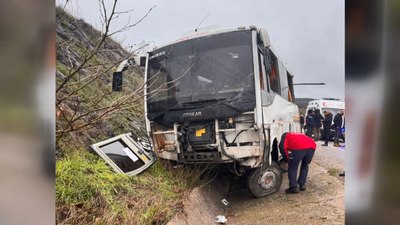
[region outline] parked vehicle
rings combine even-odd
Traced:
[[[309,102],[308,106],[307,104],[306,112],[309,110],[314,110],[319,109],[322,115],[324,117],[323,112],[326,110],[330,111],[334,117],[340,110],[345,110],[345,102],[339,99],[331,98],[323,98],[321,99],[317,99]],[[345,129],[342,129],[342,131],[339,138],[340,139],[344,142],[345,142]],[[320,140],[324,140],[325,137],[322,126],[320,132]],[[332,128],[330,132],[330,139],[333,139],[335,135],[335,130]],[[333,120],[332,123],[333,125]]]
[[[322,114],[325,110],[331,111],[330,112],[334,115],[336,115],[340,110],[344,110],[345,108],[345,102],[339,99],[331,98],[324,98],[320,99],[317,99],[309,102],[306,109],[306,112],[311,109],[312,110],[319,109]]]

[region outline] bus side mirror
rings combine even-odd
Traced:
[[[128,68],[129,67],[135,64],[135,62],[133,58],[129,58],[121,62],[116,71],[116,72],[113,73],[112,86],[112,91],[119,92],[123,91],[122,90],[123,75],[123,71],[127,70]]]
[[[120,92],[122,91],[123,73],[126,70],[131,66],[145,66],[146,61],[146,57],[142,56],[136,56],[129,58],[121,62],[117,69],[113,74],[112,85],[112,91]]]
[[[112,87],[112,91],[119,92],[123,91],[122,90],[122,80],[123,82],[122,72],[114,72],[113,74]]]

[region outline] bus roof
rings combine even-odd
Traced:
[[[192,30],[185,33],[180,37],[174,41],[164,44],[163,44],[155,49],[160,48],[174,44],[184,41],[193,39],[206,36],[222,33],[237,31],[249,30],[254,29],[258,30],[257,27],[253,26],[241,26],[234,28],[225,28],[218,26],[213,25],[215,26],[209,26],[200,28],[196,30]]]
[[[258,33],[260,29],[253,25],[246,26],[230,27],[227,28],[216,25],[212,25],[210,26],[203,27],[193,30],[189,31],[185,33],[180,37],[174,41],[164,44],[161,45],[155,48],[154,50],[174,44],[193,39],[206,36],[224,33],[232,32],[237,31],[250,30],[255,29]],[[286,64],[279,55],[273,46],[272,45],[268,47],[277,58],[278,60],[282,62],[285,67],[286,71],[293,77],[293,73],[288,69]]]

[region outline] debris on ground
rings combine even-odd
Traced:
[[[226,217],[222,215],[219,215],[216,217],[216,221],[215,222],[219,224],[225,224],[227,221]]]

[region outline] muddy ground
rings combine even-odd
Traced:
[[[216,215],[225,215],[228,221],[226,224],[248,225],[253,224],[308,224],[344,224],[345,215],[344,194],[344,178],[337,175],[344,170],[344,159],[345,153],[343,147],[336,148],[332,146],[325,147],[321,146],[322,142],[318,142],[314,159],[310,166],[307,184],[307,190],[294,195],[288,195],[284,192],[288,185],[287,173],[285,173],[282,185],[278,192],[269,196],[257,199],[252,196],[245,188],[241,187],[242,181],[236,181],[234,186],[240,187],[228,192],[228,185],[218,183],[195,190],[185,204],[185,216],[176,217],[168,224],[215,224],[214,220]],[[220,202],[224,198],[229,201],[229,205],[225,206]]]

